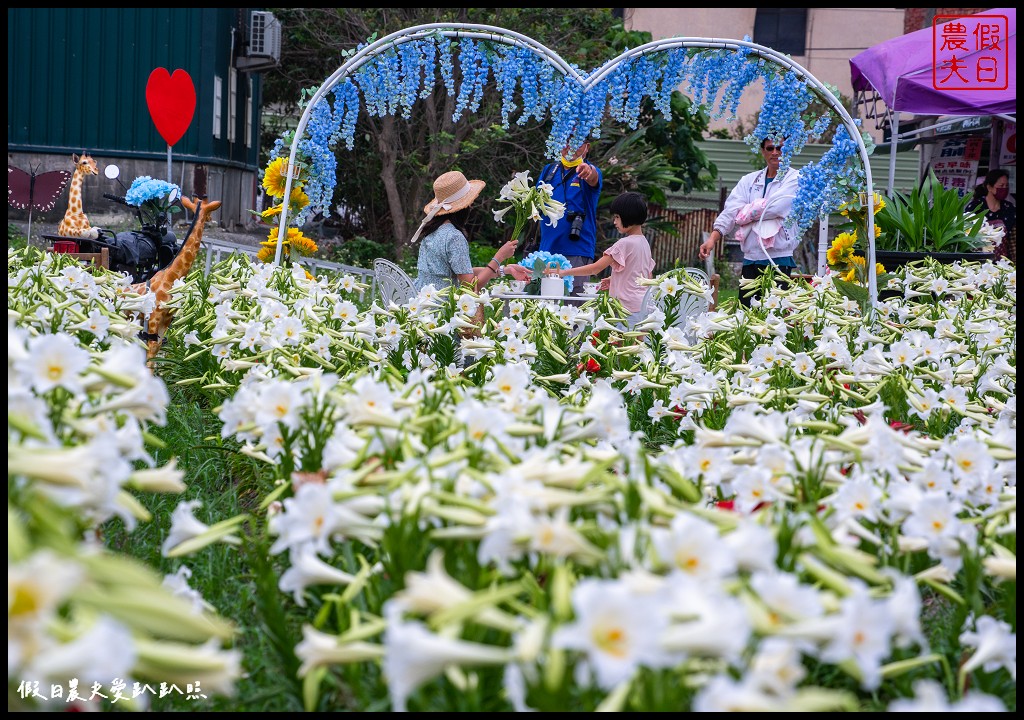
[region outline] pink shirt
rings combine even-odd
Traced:
[[[612,260],[609,294],[621,301],[624,307],[632,313],[640,310],[647,286],[636,285],[636,278],[650,278],[655,265],[648,240],[642,235],[630,235],[620,239],[605,252]]]

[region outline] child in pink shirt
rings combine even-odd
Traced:
[[[637,278],[651,278],[654,266],[649,242],[642,233],[642,226],[648,215],[647,204],[642,195],[636,192],[624,192],[611,202],[610,210],[614,216],[614,225],[622,237],[604,252],[602,257],[590,265],[560,270],[561,276],[587,276],[598,273],[610,266],[612,276],[601,281],[601,290],[606,289],[612,297],[617,298],[632,315],[627,324],[629,328],[636,322],[647,287],[636,283]]]

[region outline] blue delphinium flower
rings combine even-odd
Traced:
[[[443,82],[449,96],[454,96],[456,91],[455,88],[454,71],[453,50],[454,44],[450,39],[443,37],[438,37],[436,40],[440,55],[440,70]]]
[[[671,101],[672,95],[687,77],[689,71],[687,50],[682,47],[664,51],[668,58],[662,74],[660,88],[655,100],[655,108],[666,117],[671,117]]]
[[[845,177],[853,184],[864,177],[863,167],[858,163],[853,162],[858,155],[859,149],[857,142],[851,137],[845,126],[841,126],[835,133],[832,146],[825,154],[818,163],[811,163],[801,169],[797,195],[794,201],[792,216],[801,230],[805,230],[821,215],[827,215],[836,210],[847,198],[845,189],[837,182]]]
[[[410,120],[413,105],[418,98],[421,82],[421,75],[423,67],[423,54],[419,42],[410,42],[401,46],[400,53],[400,77],[398,83],[398,90],[399,94],[398,101],[402,109],[402,117]]]
[[[501,108],[503,128],[508,128],[511,114],[516,108],[515,99],[515,90],[523,71],[523,53],[530,52],[521,48],[508,48],[504,46],[497,48],[498,60],[494,68],[495,85],[502,95],[502,104]]]
[[[476,89],[476,83],[475,78],[477,71],[478,54],[477,45],[473,40],[463,39],[459,45],[459,60],[462,78],[456,102],[456,106],[452,116],[452,121],[457,122],[465,111],[472,103]]]

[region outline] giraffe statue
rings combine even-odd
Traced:
[[[58,226],[58,235],[68,237],[78,237],[94,239],[99,233],[91,227],[88,218],[83,211],[82,188],[83,181],[86,175],[98,175],[98,169],[95,160],[83,152],[82,156],[71,155],[76,167],[70,186],[68,207],[63,219]]]
[[[186,276],[197,257],[203,234],[204,227],[211,214],[221,206],[221,201],[202,202],[193,230],[186,240],[181,250],[170,265],[156,273],[148,282],[132,285],[130,290],[141,295],[147,293],[147,286],[156,296],[155,308],[149,316],[146,337],[148,344],[147,358],[150,364],[158,351],[163,337],[173,318],[173,309],[164,307],[170,299],[170,290],[176,280]],[[182,196],[181,203],[190,212],[195,213],[199,203]]]

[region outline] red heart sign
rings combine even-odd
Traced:
[[[156,128],[168,145],[173,146],[184,134],[191,123],[196,108],[196,91],[190,75],[182,69],[175,70],[173,74],[169,74],[166,68],[161,67],[153,70],[149,77],[146,89],[146,98],[149,111]]]

